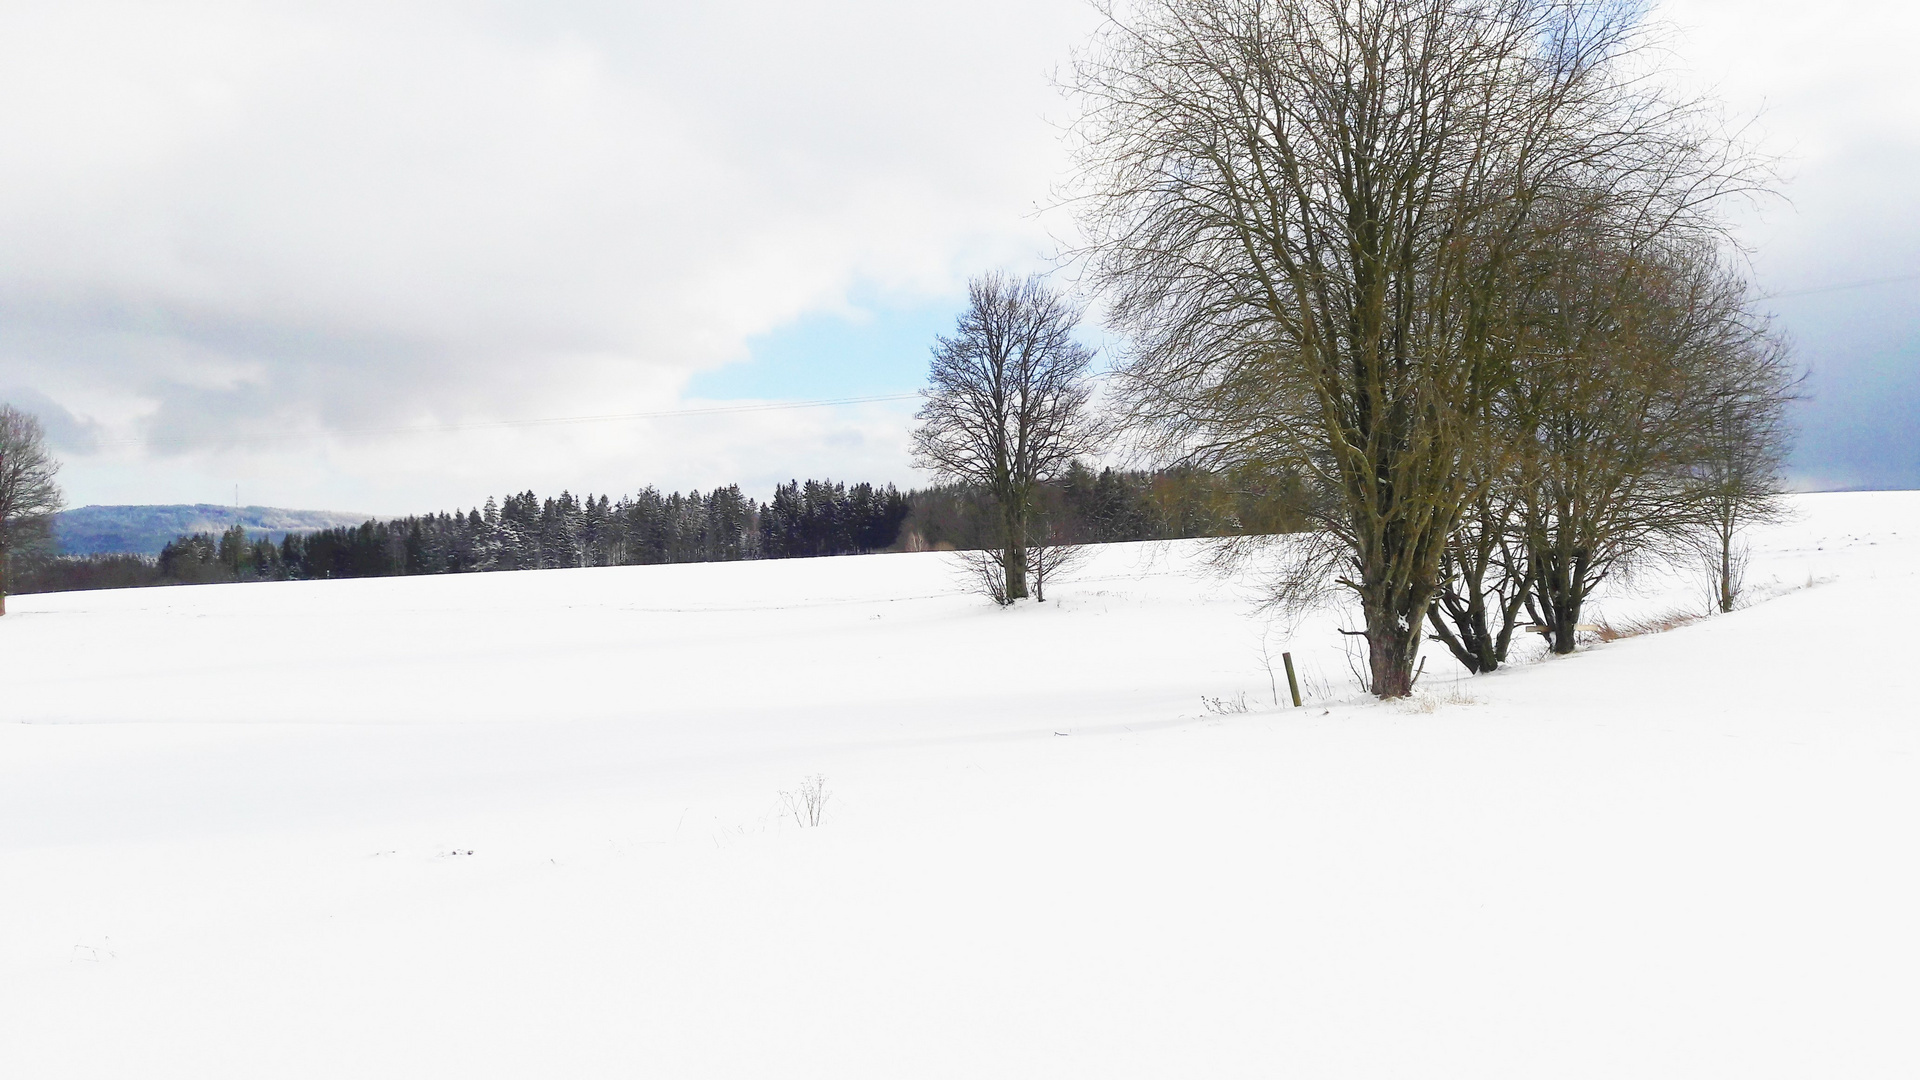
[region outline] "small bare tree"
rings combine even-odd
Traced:
[[[1093,353],[1072,337],[1081,312],[1034,276],[1018,279],[992,272],[970,282],[968,308],[960,317],[953,337],[939,337],[933,350],[930,380],[914,437],[915,463],[947,481],[974,485],[987,492],[999,509],[997,569],[1002,581],[995,598],[1005,605],[1029,596],[1029,546],[1037,488],[1077,458],[1094,452],[1099,437],[1089,404],[1091,390],[1087,375]]]
[[[1783,478],[1784,462],[1790,442],[1785,415],[1802,382],[1794,375],[1787,345],[1760,324],[1726,343],[1726,354],[1702,386],[1692,473],[1692,498],[1698,518],[1694,533],[1701,561],[1711,579],[1714,606],[1722,613],[1732,611],[1739,598],[1746,564],[1744,533],[1749,526],[1777,521],[1786,515]]]
[[[54,480],[60,466],[48,450],[42,425],[34,415],[0,403],[0,615],[4,615],[9,563],[15,552],[28,543],[44,538],[52,516],[61,509],[62,495]]]

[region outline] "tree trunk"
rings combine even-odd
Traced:
[[[1734,597],[1731,579],[1731,531],[1721,532],[1719,608],[1722,613],[1729,613],[1733,608]]]
[[[1561,606],[1552,629],[1552,651],[1558,655],[1566,655],[1575,651],[1575,640],[1578,603]]]
[[[1003,566],[1005,581],[1006,598],[1009,602],[1029,597],[1027,583],[1027,549],[1023,542],[1009,541],[1003,553]]]
[[[1473,675],[1496,670],[1504,658],[1503,651],[1496,644],[1495,636],[1486,623],[1484,605],[1471,605],[1465,609],[1457,609],[1449,603],[1444,614],[1441,605],[1437,603],[1428,610],[1429,623],[1435,632],[1434,637],[1446,645],[1454,657]],[[1456,626],[1447,625],[1450,619]]]
[[[1495,670],[1505,661],[1516,604],[1499,597],[1499,627],[1495,627],[1490,617],[1485,584],[1485,561],[1475,566],[1464,568],[1457,574],[1456,584],[1442,589],[1428,607],[1427,616],[1437,639],[1444,643],[1459,662],[1474,674]]]
[[[1582,583],[1586,566],[1584,557],[1576,555],[1571,561],[1558,551],[1550,551],[1536,556],[1536,565],[1541,568],[1536,579],[1536,594],[1540,609],[1534,612],[1536,619],[1547,628],[1548,640],[1553,654],[1564,655],[1575,652],[1575,637],[1582,601]]]
[[[4,616],[6,612],[5,601],[7,593],[7,572],[9,556],[5,548],[0,547],[0,616]]]
[[[1000,552],[1000,573],[1006,582],[1006,603],[1027,598],[1027,508],[1023,499],[1017,494],[1007,494],[1000,503],[1000,525],[1006,529],[1006,541]]]
[[[1517,570],[1504,537],[1510,525],[1511,508],[1495,505],[1494,496],[1484,495],[1456,529],[1440,566],[1439,583],[1426,610],[1435,640],[1440,640],[1470,673],[1491,672],[1506,662],[1511,637],[1531,583]]]
[[[1370,692],[1381,698],[1397,698],[1409,696],[1413,691],[1414,665],[1417,654],[1423,617],[1417,617],[1409,623],[1382,603],[1363,600],[1363,615],[1368,645]]]

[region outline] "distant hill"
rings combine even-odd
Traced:
[[[77,555],[113,553],[157,554],[166,543],[181,535],[198,532],[222,532],[237,523],[253,534],[266,533],[277,542],[290,532],[304,532],[341,526],[356,526],[367,520],[367,515],[340,512],[295,510],[258,506],[236,507],[211,504],[87,506],[62,512],[54,517],[54,534],[64,554]]]

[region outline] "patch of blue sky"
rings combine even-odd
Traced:
[[[686,397],[703,400],[815,400],[915,392],[924,387],[936,335],[951,334],[966,298],[958,296],[910,304],[869,304],[856,307],[852,313],[813,313],[749,341],[749,358],[696,375],[687,386]],[[1077,337],[1096,352],[1095,371],[1109,366],[1114,344],[1090,318],[1083,321]]]
[[[925,384],[931,348],[938,334],[951,333],[962,299],[954,298],[909,305],[867,305],[850,314],[820,313],[808,315],[750,341],[748,359],[696,375],[685,391],[688,397],[706,400],[762,399],[811,400],[914,392]]]

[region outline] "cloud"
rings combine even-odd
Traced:
[[[70,491],[82,502],[223,501],[239,481],[252,502],[404,513],[518,487],[622,489],[824,474],[906,481],[909,405],[564,426],[473,428],[477,422],[651,411],[698,403],[693,388],[744,385],[709,374],[770,341],[809,342],[820,325],[899,324],[956,301],[970,272],[1038,266],[1071,224],[1045,206],[1068,168],[1057,125],[1068,109],[1047,81],[1097,18],[1081,0],[984,0],[971,4],[749,0],[729,5],[501,0],[263,4],[238,0],[0,3],[0,381],[59,404]],[[1916,15],[1897,4],[1841,19],[1801,6],[1682,0],[1663,9],[1683,27],[1681,54],[1741,112],[1761,109],[1770,145],[1796,155],[1790,205],[1742,223],[1764,288],[1804,287],[1915,267],[1920,225],[1910,178],[1920,164],[1910,65],[1892,50],[1862,50],[1859,26],[1887,41],[1913,35]],[[1834,346],[1851,307],[1782,309],[1834,403],[1869,396],[1889,353]],[[1911,424],[1842,440],[1828,414],[1807,413],[1820,468],[1839,475],[1859,445],[1920,446]],[[1869,316],[1902,349],[1920,323],[1884,311]],[[785,356],[777,394],[800,394],[807,357]],[[817,364],[836,363],[834,342],[818,339]]]
[[[59,403],[32,387],[15,387],[10,389],[0,389],[0,402],[33,414],[39,419],[46,434],[47,443],[54,451],[81,454],[90,454],[98,451],[103,426],[91,419],[75,415]]]
[[[1763,204],[1739,220],[1761,292],[1794,294],[1766,303],[1792,338],[1809,377],[1807,398],[1795,412],[1801,432],[1793,462],[1796,479],[1805,487],[1920,487],[1920,426],[1912,422],[1920,402],[1920,303],[1913,281],[1841,290],[1828,287],[1920,272],[1920,166],[1920,78],[1906,50],[1876,45],[1920,37],[1920,8],[1909,3],[1863,0],[1840,13],[1816,5],[1698,0],[1669,0],[1661,12],[1681,29],[1675,46],[1700,83],[1727,100],[1734,114],[1755,116],[1753,135],[1781,160],[1783,199]]]
[[[0,45],[0,343],[5,376],[101,416],[135,473],[168,455],[232,472],[232,452],[260,433],[671,407],[691,375],[745,357],[749,340],[815,312],[845,310],[855,290],[924,302],[986,264],[1033,262],[1049,249],[1047,226],[1031,215],[1060,171],[1046,72],[1089,15],[1075,3],[944,6],[762,2],[733,5],[354,3],[319,5],[81,3],[6,7]],[[407,447],[430,458],[455,450]]]

